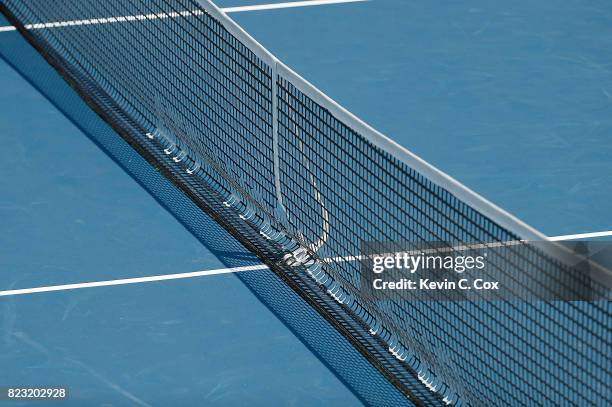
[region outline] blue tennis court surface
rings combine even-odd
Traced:
[[[516,2],[501,4],[479,1],[438,4],[426,1],[372,0],[364,2],[232,13],[231,17],[280,59],[356,115],[472,189],[549,236],[612,229],[612,51],[612,6],[606,2]],[[179,398],[189,405],[284,405],[359,405],[360,400],[233,275],[1,298],[0,385],[70,385],[75,406],[89,399],[107,405],[168,405]],[[0,112],[3,146],[0,152],[0,216],[3,220],[0,241],[0,290],[225,268],[219,257],[245,256],[223,252],[223,247],[204,247],[184,227],[8,65],[0,64]],[[254,1],[217,1],[220,7],[260,4]],[[0,32],[0,44],[20,34],[13,32]],[[255,258],[242,258],[245,264],[257,263]]]
[[[276,56],[360,118],[485,197],[549,236],[612,229],[610,206],[612,199],[612,78],[612,24],[612,8],[607,1],[570,2],[520,1],[492,4],[486,1],[451,2],[440,5],[428,1],[374,0],[360,3],[239,13],[230,15]],[[220,5],[235,4],[227,0]]]
[[[195,279],[0,298],[0,386],[68,385],[72,392],[69,405],[172,405],[176,399],[188,405],[266,405],[272,398],[282,405],[361,404],[337,378],[233,275]],[[132,179],[22,78],[3,62],[0,66],[0,118],[4,148],[0,154],[0,215],[3,229],[0,238],[0,290],[225,268],[215,255],[232,256],[205,248]],[[18,33],[2,33],[1,42]]]

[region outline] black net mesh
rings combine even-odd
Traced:
[[[126,1],[5,1],[1,6],[5,14],[90,105],[101,116],[146,159],[252,251],[333,325],[406,396],[426,404],[507,405],[606,405],[610,403],[611,303],[607,301],[414,301],[398,295],[379,301],[363,295],[359,256],[364,241],[391,241],[444,242],[448,244],[513,242],[526,237],[459,197],[452,185],[443,185],[385,148],[358,123],[347,116],[252,42],[210,4],[184,0]],[[516,287],[549,291],[551,295],[589,285],[598,298],[607,298],[608,288],[535,248],[501,253],[493,264],[504,273],[522,272]]]

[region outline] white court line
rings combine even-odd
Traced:
[[[0,291],[0,296],[11,296],[38,293],[69,290],[98,287],[123,285],[150,282],[191,278],[239,272],[261,270],[265,270],[269,268],[264,265],[255,265],[253,266],[247,266],[231,268],[219,269],[182,273],[131,278],[91,282],[59,285],[30,288]]]
[[[253,11],[268,10],[288,8],[301,7],[348,3],[364,2],[369,0],[310,0],[308,1],[300,1],[266,4],[258,5],[242,6],[222,8],[221,10],[227,13],[231,13],[249,11]]]
[[[181,279],[201,277],[247,271],[264,270],[269,268],[264,265],[256,265],[252,266],[248,266],[200,271],[193,272],[132,278],[82,283],[69,284],[49,286],[30,288],[0,291],[0,296],[10,296],[39,293],[47,292],[73,290],[76,289],[123,285],[150,282]],[[550,241],[563,241],[599,237],[612,236],[612,231],[607,231],[603,232],[599,232],[549,237]],[[353,261],[360,260],[361,256],[349,256],[345,257],[326,258],[326,262],[343,261]]]
[[[106,24],[159,19],[184,17],[203,14],[202,10],[197,10],[165,13],[163,12],[138,15],[120,16],[93,19],[75,20],[58,21],[42,23],[27,24],[23,26],[28,30],[76,26]],[[336,4],[364,2],[370,0],[311,0],[307,1],[301,1],[242,6],[222,8],[221,10],[226,13],[230,13],[279,9],[290,8]],[[0,26],[0,32],[16,31],[16,27],[12,26]]]
[[[605,237],[612,236],[612,231],[601,231],[603,232],[584,233],[582,234],[566,235],[551,237],[549,237],[549,240],[554,241],[558,241],[575,240],[591,238]]]

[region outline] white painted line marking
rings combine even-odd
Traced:
[[[42,23],[27,24],[23,26],[29,30],[66,27],[84,25],[92,25],[118,23],[137,21],[184,17],[204,14],[201,10],[186,11],[165,13],[163,12],[138,15],[120,16],[94,19],[74,20],[59,21]],[[228,13],[268,10],[290,8],[336,4],[364,2],[370,0],[310,0],[308,1],[301,1],[255,5],[222,8],[221,10]],[[0,26],[0,32],[16,31],[16,27],[12,26]]]
[[[181,279],[192,278],[248,271],[263,270],[269,269],[264,265],[257,265],[232,268],[219,269],[182,273],[122,279],[59,285],[30,288],[0,291],[0,296],[11,296],[47,292],[71,290],[76,289],[123,285],[150,282]],[[612,236],[612,231],[598,232],[548,237],[549,241],[563,241]],[[348,256],[344,257],[338,257],[326,258],[324,262],[333,262],[354,261],[361,260],[363,256]],[[462,245],[452,250],[465,249]],[[472,249],[480,245],[468,246]],[[492,244],[486,244],[482,247],[488,247]],[[512,242],[507,242],[500,245],[505,245]]]
[[[269,269],[264,265],[256,265],[252,266],[247,266],[231,268],[219,269],[182,273],[142,277],[122,279],[60,285],[0,291],[0,296],[11,296],[47,292],[73,290],[77,289],[99,287],[123,285],[159,281],[183,279],[232,273],[248,271],[263,270]]]
[[[200,15],[204,13],[200,10],[188,11],[164,13],[163,12],[138,15],[119,16],[115,16],[104,18],[89,19],[81,20],[70,20],[41,23],[25,24],[24,27],[29,30],[52,28],[57,28],[75,26],[120,23],[138,21],[185,17],[193,15]],[[17,28],[10,26],[0,27],[0,31],[9,31],[14,30]]]
[[[268,10],[289,8],[313,6],[327,5],[332,4],[355,3],[369,1],[367,0],[311,0],[307,1],[299,1],[279,3],[263,4],[259,5],[241,6],[222,8],[225,13],[230,13],[250,11]]]
[[[592,238],[605,237],[612,236],[612,231],[601,231],[603,232],[584,233],[582,234],[566,235],[550,237],[548,238],[552,241],[557,241],[576,240]]]

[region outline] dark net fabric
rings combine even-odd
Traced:
[[[208,4],[183,0],[127,1],[5,1],[1,4],[4,13],[80,95],[108,123],[153,166],[271,268],[276,275],[329,323],[408,399],[427,405],[606,405],[610,404],[611,301],[413,301],[394,295],[383,301],[370,299],[361,292],[362,272],[357,257],[363,241],[439,241],[451,244],[516,241],[523,236],[505,228],[407,164],[380,147],[354,124],[333,113],[335,107],[317,94],[242,37]],[[505,253],[493,263],[503,271],[531,270],[516,285],[525,288],[541,288],[543,275],[551,293],[586,285],[586,276],[561,266],[557,260],[536,250]],[[593,290],[603,297],[607,288],[593,283]],[[276,289],[271,285],[267,295],[274,298]]]
[[[140,155],[87,105],[48,63],[16,33],[6,33],[0,43],[0,56],[40,91],[82,131],[111,157],[162,205],[228,267],[236,267],[259,264],[259,260],[233,237],[169,179]],[[238,278],[305,343],[365,404],[409,407],[414,405],[399,391],[328,322],[295,291],[288,286],[277,274],[264,271],[254,271],[245,273],[237,273]]]

